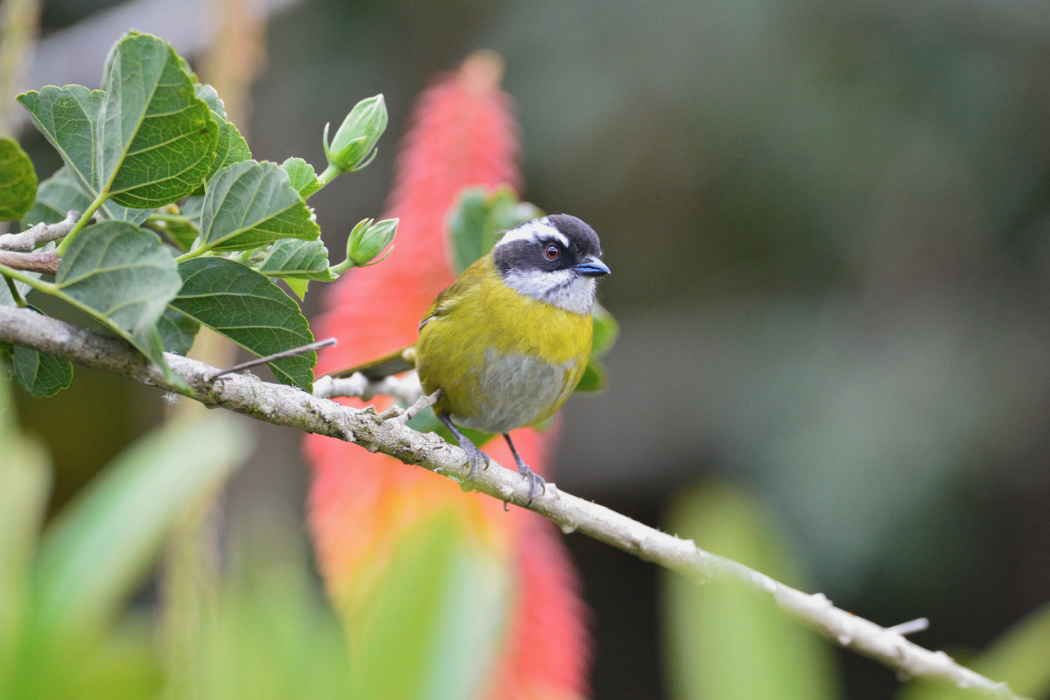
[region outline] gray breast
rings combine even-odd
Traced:
[[[498,355],[490,349],[486,355],[486,364],[478,373],[478,392],[473,403],[479,408],[472,416],[452,415],[453,421],[460,425],[490,433],[502,433],[535,423],[547,414],[552,406],[560,402],[571,389],[573,362],[550,364],[535,356],[511,355]]]

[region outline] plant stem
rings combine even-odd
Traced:
[[[198,257],[210,251],[212,246],[201,246],[184,254],[176,258],[176,263],[180,263],[193,258]]]
[[[22,307],[27,306],[27,302],[18,289],[13,278],[3,275],[12,296],[17,306]]]
[[[349,258],[334,266],[329,267],[329,271],[337,275],[340,275],[352,268],[355,267],[354,262]]]
[[[192,222],[192,218],[188,216],[182,215],[152,214],[147,219],[147,221],[154,221],[178,223],[188,223]]]
[[[17,280],[28,284],[34,288],[48,293],[53,293],[54,285],[50,283],[44,282],[31,276],[9,267],[0,264],[0,274],[7,278]]]
[[[99,208],[108,198],[108,192],[104,191],[99,194],[80,218],[68,235],[61,242],[56,249],[56,254],[61,257],[77,234],[85,227]]]
[[[330,163],[328,167],[318,178],[319,183],[322,188],[341,173],[341,170],[336,166]]]

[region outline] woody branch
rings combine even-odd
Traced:
[[[743,565],[697,548],[693,542],[653,529],[609,509],[561,491],[551,482],[544,493],[534,498],[529,509],[555,522],[566,533],[577,531],[675,571],[700,584],[713,580],[731,580],[770,597],[777,605],[798,620],[834,642],[895,669],[903,676],[943,680],[987,697],[1021,700],[1003,683],[997,683],[962,666],[942,651],[930,651],[907,640],[901,633],[916,630],[910,623],[887,629],[836,607],[822,594],[806,594]],[[384,420],[373,408],[355,409],[283,385],[267,383],[252,375],[228,374],[216,378],[216,368],[181,356],[165,354],[170,367],[185,378],[196,394],[194,398],[205,406],[225,408],[264,421],[351,442],[441,474],[463,484],[470,472],[465,452],[435,435],[418,433],[397,420]],[[22,309],[0,306],[0,340],[36,349],[88,367],[112,372],[141,383],[171,390],[159,369],[125,342]],[[523,508],[529,497],[529,482],[510,469],[492,468],[481,471],[473,489]]]

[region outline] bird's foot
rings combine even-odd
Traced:
[[[525,507],[528,508],[531,504],[539,489],[545,494],[546,481],[543,477],[537,474],[524,462],[520,462],[518,466],[518,473],[524,477],[529,479],[530,483],[529,490],[529,496]]]
[[[479,473],[479,468],[488,468],[489,456],[467,439],[460,442],[460,447],[467,453],[470,469],[469,484],[472,487]]]

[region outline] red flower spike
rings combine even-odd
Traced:
[[[395,553],[407,537],[450,513],[463,525],[467,547],[503,567],[512,581],[502,636],[477,700],[571,700],[585,695],[588,646],[576,574],[552,524],[517,507],[506,513],[501,503],[485,495],[461,492],[457,484],[427,472],[333,439],[310,434],[304,448],[315,470],[309,497],[310,523],[327,589],[350,628],[352,645],[377,587],[388,585]],[[318,373],[358,364],[415,342],[419,323],[435,296],[455,279],[446,252],[446,214],[464,186],[518,185],[516,125],[510,113],[511,99],[499,89],[503,61],[493,52],[477,52],[454,74],[441,79],[420,96],[410,133],[405,137],[390,207],[383,217],[401,219],[393,254],[374,268],[352,271],[332,286],[325,313],[316,326],[320,337],[337,336],[340,345],[322,352]],[[514,441],[525,460],[542,475],[547,460],[544,446],[555,436],[525,429],[514,432]],[[501,465],[515,464],[503,440],[493,440],[485,449]],[[380,411],[390,403],[382,396],[374,402]]]

